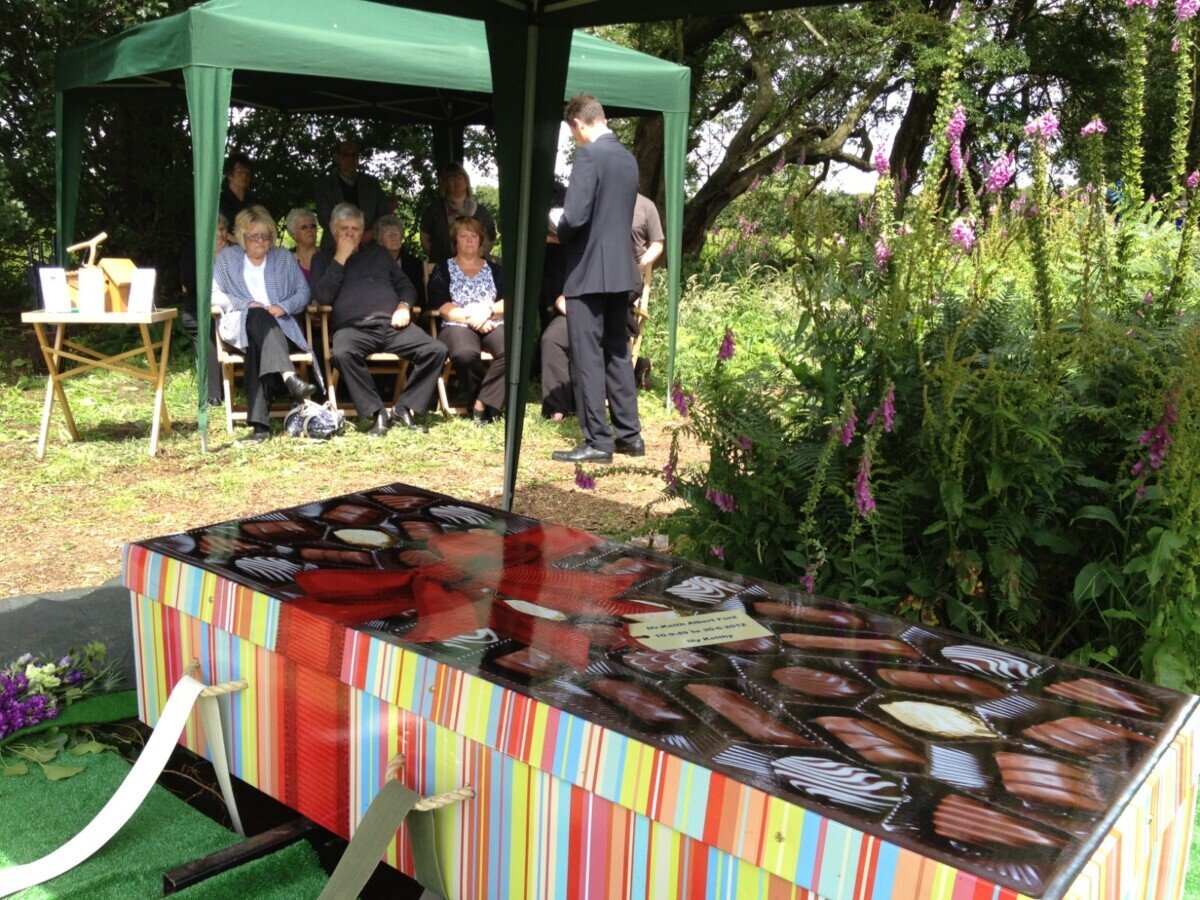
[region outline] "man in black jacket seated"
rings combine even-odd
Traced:
[[[314,256],[312,266],[312,299],[317,303],[331,306],[332,360],[344,380],[359,415],[374,421],[368,434],[381,437],[394,422],[409,428],[419,427],[416,418],[428,409],[447,355],[446,347],[411,322],[411,311],[417,295],[414,286],[387,250],[375,243],[361,244],[365,222],[361,211],[350,203],[341,203],[334,208],[329,219],[335,242],[333,250],[323,250]],[[410,361],[407,384],[390,416],[375,386],[366,363],[366,355],[376,352],[392,352]]]

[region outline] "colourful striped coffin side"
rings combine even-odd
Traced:
[[[126,581],[133,589],[142,718],[153,723],[174,681],[195,658],[207,679],[247,678],[252,688],[228,701],[229,742],[235,774],[340,834],[348,834],[376,792],[388,757],[399,751],[409,760],[406,782],[428,794],[469,782],[481,792],[474,804],[441,812],[443,860],[458,861],[447,874],[459,897],[755,896],[851,898],[1016,898],[1020,894],[893,845],[598,726],[409,651],[297,612],[268,596],[141,548],[129,547],[126,560]],[[1186,727],[1094,857],[1069,897],[1173,897],[1181,890],[1197,767],[1194,729]],[[192,725],[184,739],[193,750],[203,747]],[[393,849],[390,861],[409,872],[408,862]],[[1157,866],[1133,866],[1154,855]]]

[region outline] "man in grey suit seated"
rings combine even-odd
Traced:
[[[564,116],[578,147],[562,213],[557,224],[557,238],[563,246],[566,276],[563,292],[567,309],[567,325],[574,372],[575,400],[584,441],[570,451],[554,451],[553,460],[571,463],[609,463],[614,451],[632,456],[644,455],[633,370],[630,363],[626,327],[630,293],[641,287],[630,238],[638,185],[638,168],[635,160],[608,128],[604,109],[594,96],[580,93],[568,102]],[[613,424],[611,431],[605,413],[605,397]]]
[[[445,346],[412,323],[412,308],[417,296],[415,288],[388,250],[376,243],[362,244],[364,225],[363,212],[347,202],[333,208],[329,224],[335,238],[334,249],[321,251],[313,257],[311,276],[313,301],[332,306],[330,325],[333,330],[332,361],[345,381],[359,416],[372,420],[369,435],[384,436],[392,423],[416,429],[418,419],[429,407],[448,352]],[[406,385],[390,415],[376,389],[365,358],[375,352],[390,352],[410,361]]]

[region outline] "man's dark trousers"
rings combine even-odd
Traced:
[[[419,414],[427,411],[447,355],[446,347],[413,324],[401,329],[394,328],[388,318],[372,318],[351,323],[334,332],[331,351],[333,361],[346,385],[358,415],[370,418],[384,408],[366,362],[366,355],[377,352],[391,352],[409,361],[406,386],[397,403],[398,407],[411,409]]]
[[[615,293],[588,294],[567,298],[567,324],[571,354],[576,406],[584,439],[594,449],[610,453],[614,451],[614,432],[617,440],[627,440],[640,434],[636,391],[626,331],[628,291]],[[612,422],[612,431],[605,417],[606,393]]]

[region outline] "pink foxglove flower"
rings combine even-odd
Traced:
[[[951,166],[957,177],[962,178],[964,164],[961,143],[961,139],[965,129],[967,119],[965,109],[960,105],[954,109],[948,122],[946,130],[946,135],[949,142],[949,157]]]
[[[678,382],[672,387],[671,398],[672,402],[679,413],[683,417],[688,417],[691,405],[695,402],[695,395],[692,393],[685,393]]]
[[[1106,133],[1108,129],[1101,119],[1097,116],[1087,124],[1081,128],[1080,133],[1082,137],[1088,137],[1100,134]]]
[[[1187,178],[1186,183],[1189,190],[1194,190],[1200,182],[1200,171],[1194,170]]]
[[[712,545],[710,548],[710,555],[723,561],[725,558],[725,552],[722,545]]]
[[[1175,7],[1175,14],[1178,21],[1185,21],[1194,18],[1200,10],[1200,0],[1176,0]]]
[[[586,474],[582,468],[577,467],[575,471],[575,485],[582,490],[595,490],[596,483],[594,478]]]
[[[1012,180],[1015,171],[1014,167],[1015,155],[1010,153],[1002,155],[995,160],[990,167],[985,182],[985,190],[990,193],[996,193],[1003,189]]]
[[[870,456],[865,452],[861,458],[855,484],[855,500],[858,511],[864,518],[876,510],[877,506],[870,489]]]
[[[872,159],[875,170],[880,177],[888,175],[890,168],[889,160],[881,148],[875,151]]]
[[[732,513],[736,512],[738,508],[735,500],[732,496],[710,487],[706,492],[706,498],[714,503],[720,511]]]
[[[874,247],[875,267],[881,269],[885,266],[892,256],[892,250],[881,237],[876,243]]]
[[[1052,111],[1048,111],[1031,120],[1025,127],[1025,132],[1027,136],[1039,138],[1044,141],[1049,141],[1059,134],[1059,121]]]
[[[954,221],[950,228],[950,234],[949,238],[951,242],[960,246],[964,252],[970,252],[976,241],[976,235],[971,223],[961,218]]]
[[[849,446],[857,430],[858,420],[856,410],[851,405],[849,414],[838,431],[838,437],[843,446]]]
[[[747,437],[743,435],[737,437],[737,442],[744,451],[750,452],[753,448],[753,442]]]
[[[718,351],[717,357],[718,361],[728,361],[734,357],[736,345],[734,331],[728,327]]]

